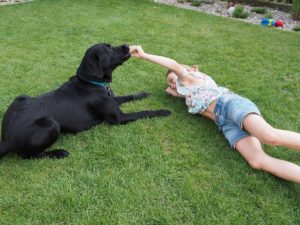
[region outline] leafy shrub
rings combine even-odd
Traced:
[[[204,2],[201,0],[192,0],[191,3],[192,6],[199,6]]]
[[[242,5],[238,5],[238,7],[237,5],[233,13],[233,17],[237,18],[241,18],[244,19],[248,17],[249,15],[250,14],[246,11],[245,10],[243,6]]]
[[[212,4],[216,2],[218,0],[203,0],[203,3]]]
[[[178,3],[181,3],[190,2],[192,6],[199,6],[203,3],[211,4],[217,1],[218,0],[177,0]]]
[[[293,28],[294,31],[299,32],[300,32],[300,26],[297,26]]]
[[[269,12],[268,12],[263,16],[266,18],[272,19],[273,18],[273,14]]]
[[[251,9],[251,12],[254,12],[260,14],[266,14],[268,11],[269,10],[265,7],[255,7]]]
[[[296,20],[300,20],[300,0],[293,0],[292,11],[292,18]]]

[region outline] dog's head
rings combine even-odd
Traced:
[[[83,58],[81,63],[78,68],[76,74],[79,78],[86,81],[107,82],[112,82],[112,71],[130,58],[129,45],[123,45],[114,47],[109,44],[96,44],[88,49],[85,54]]]

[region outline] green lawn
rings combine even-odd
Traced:
[[[142,61],[131,59],[115,71],[113,87],[116,94],[124,94],[147,90],[153,94],[146,100],[126,104],[121,108],[126,112],[148,109],[168,108],[173,114],[165,118],[146,119],[121,126],[102,125],[76,135],[63,135],[52,148],[64,148],[70,151],[70,157],[62,160],[23,160],[11,154],[0,159],[0,225],[65,224],[77,225],[86,224],[154,225],[213,224],[300,224],[300,186],[277,178],[269,174],[251,169],[238,153],[231,150],[222,135],[210,120],[188,114],[184,102],[165,95],[164,70],[158,66]],[[34,96],[54,89],[74,74],[85,51],[89,46],[99,42],[108,42],[116,45],[125,43],[142,45],[146,51],[171,57],[184,64],[198,64],[203,71],[211,75],[219,83],[253,100],[270,123],[277,127],[300,132],[300,34],[293,32],[287,32],[164,5],[159,5],[147,0],[95,0],[83,1],[61,0],[37,0],[29,3],[0,7],[0,119],[16,95],[25,94]],[[300,164],[300,152],[266,146],[265,150],[271,155]]]

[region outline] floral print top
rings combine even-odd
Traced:
[[[214,80],[209,76],[205,74],[198,71],[196,72],[189,71],[185,70],[184,76],[191,75],[198,78],[204,80],[203,85],[189,86],[183,86],[180,81],[181,80],[177,80],[176,85],[177,92],[182,95],[185,96],[186,105],[188,106],[188,112],[194,114],[200,113],[204,112],[213,101],[225,93],[227,93],[230,91],[226,88],[222,87],[218,87]]]

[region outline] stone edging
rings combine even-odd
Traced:
[[[19,4],[24,3],[31,2],[34,0],[2,0],[2,1],[0,0],[0,6],[9,5],[15,4]]]

